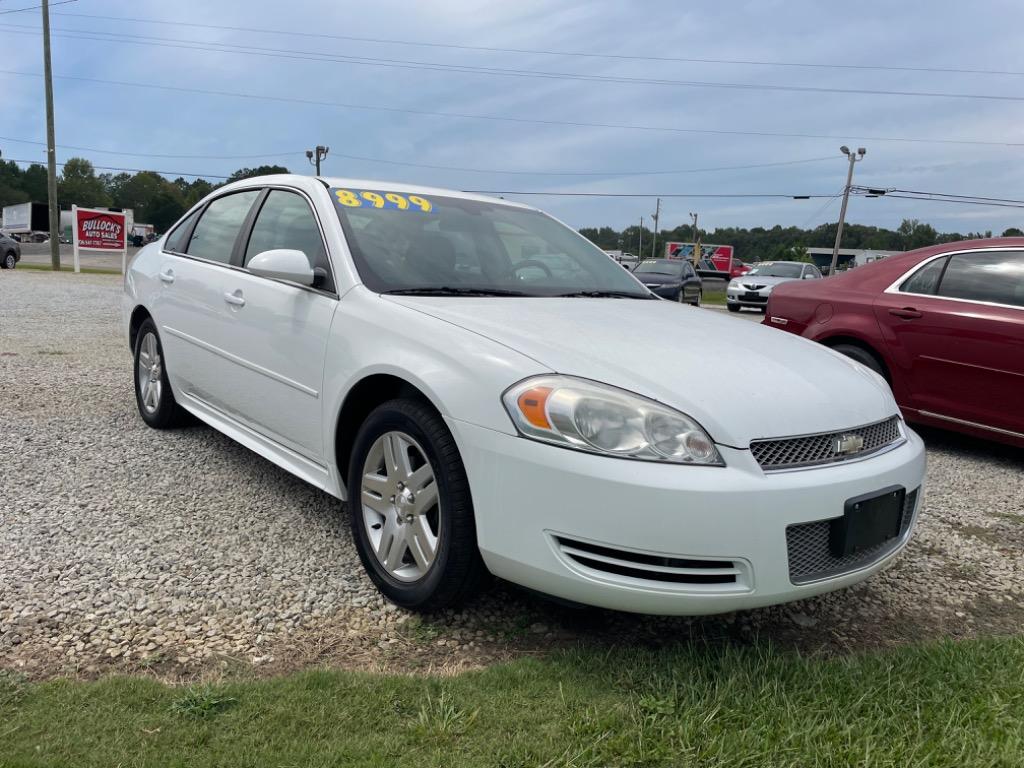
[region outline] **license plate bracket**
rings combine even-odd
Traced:
[[[831,552],[836,557],[846,557],[862,550],[876,546],[899,536],[903,520],[906,492],[904,486],[892,486],[887,488],[847,500],[844,506],[844,515],[831,521],[829,538]]]

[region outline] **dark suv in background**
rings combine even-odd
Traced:
[[[700,306],[702,295],[702,281],[689,261],[670,259],[649,259],[640,262],[633,271],[634,275],[659,297],[684,303]]]

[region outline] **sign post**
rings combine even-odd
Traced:
[[[121,251],[122,259],[122,274],[126,273],[127,248],[126,215],[121,212],[82,208],[72,205],[72,228],[74,267],[76,273],[80,273],[80,250],[111,251]]]

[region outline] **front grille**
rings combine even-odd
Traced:
[[[741,563],[725,560],[711,560],[671,557],[653,553],[644,553],[618,549],[555,535],[554,539],[561,554],[576,565],[605,574],[667,584],[704,585],[735,585],[744,580],[745,566]]]
[[[913,521],[919,490],[915,489],[906,494],[898,536],[842,557],[835,556],[830,549],[831,519],[787,526],[786,533],[789,575],[793,584],[806,583],[836,576],[871,564],[896,549],[907,534]]]
[[[761,290],[767,286],[763,284],[749,283],[743,283],[743,287],[748,290],[754,291]]]
[[[766,471],[810,466],[860,458],[894,444],[903,439],[898,416],[869,425],[848,430],[796,437],[753,441],[750,447],[756,461]],[[838,450],[838,443],[845,438],[859,438],[863,443],[858,450],[840,454]]]

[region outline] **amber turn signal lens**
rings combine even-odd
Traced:
[[[551,425],[546,414],[546,401],[553,390],[549,387],[535,387],[524,392],[517,398],[517,404],[520,411],[526,419],[532,426],[543,429],[550,429]]]

